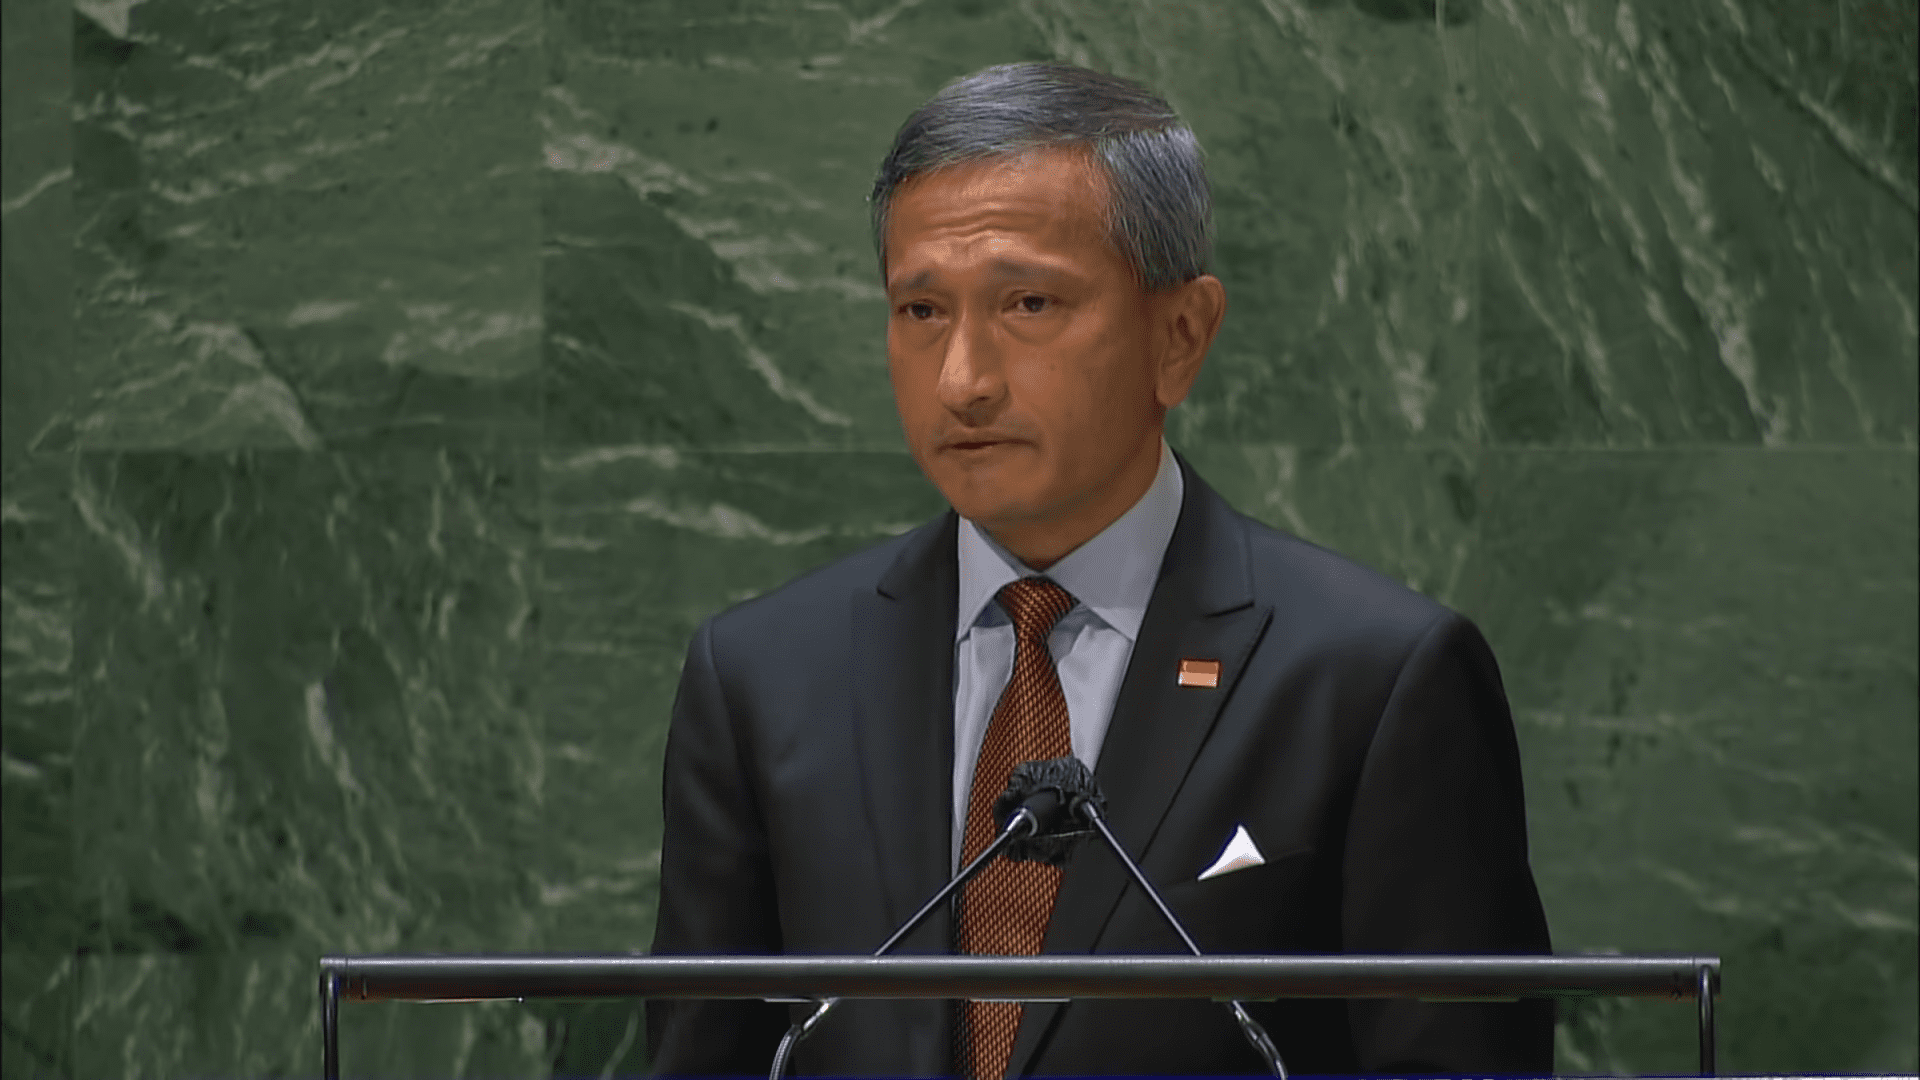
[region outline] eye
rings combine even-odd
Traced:
[[[934,314],[934,309],[930,304],[923,302],[913,302],[903,306],[903,310],[913,319],[922,321],[932,318]]]
[[[1043,295],[1029,294],[1020,298],[1018,302],[1022,310],[1030,314],[1038,314],[1044,312],[1050,305],[1049,299]]]

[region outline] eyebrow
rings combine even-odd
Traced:
[[[1066,276],[1065,272],[1052,266],[1006,259],[994,259],[987,264],[991,276],[997,280],[1043,280]],[[899,280],[888,287],[888,293],[918,290],[931,284],[937,273],[932,269],[926,269]]]

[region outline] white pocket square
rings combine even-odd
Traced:
[[[1265,864],[1265,860],[1244,825],[1237,827],[1236,831],[1217,860],[1197,876],[1197,880],[1203,881],[1240,870]]]

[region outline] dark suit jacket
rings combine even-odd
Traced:
[[[1095,770],[1115,829],[1205,951],[1224,953],[1546,953],[1548,931],[1529,868],[1517,744],[1494,658],[1466,619],[1378,574],[1236,513],[1183,462],[1186,495]],[[666,751],[660,904],[654,951],[660,954],[868,954],[949,877],[957,518],[951,513],[908,534],[851,556],[714,617],[697,631],[685,663]],[[1552,1006],[1544,1000],[1505,1004],[1299,1001],[1253,1005],[1293,1071],[1546,1072],[1552,1067]],[[1261,1072],[1224,1007],[1209,1001],[1085,1001],[1027,1006],[1008,1074]],[[944,1002],[847,1001],[802,1046],[795,1069],[845,1075],[951,1073],[951,1008]],[[1065,872],[1045,945],[1051,953],[1181,953],[1180,945],[1108,852],[1087,844]],[[648,1016],[654,1067],[662,1074],[765,1072],[789,1007],[739,1002],[650,1002]],[[1265,854],[1266,865],[1196,882],[1241,824]],[[1217,689],[1176,686],[1181,658],[1216,658],[1223,666]],[[953,927],[945,912],[911,938],[902,952],[948,952]]]

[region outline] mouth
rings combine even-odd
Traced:
[[[1018,440],[998,437],[969,437],[965,438],[943,440],[942,450],[966,453],[978,453],[1002,447],[1014,445]]]

